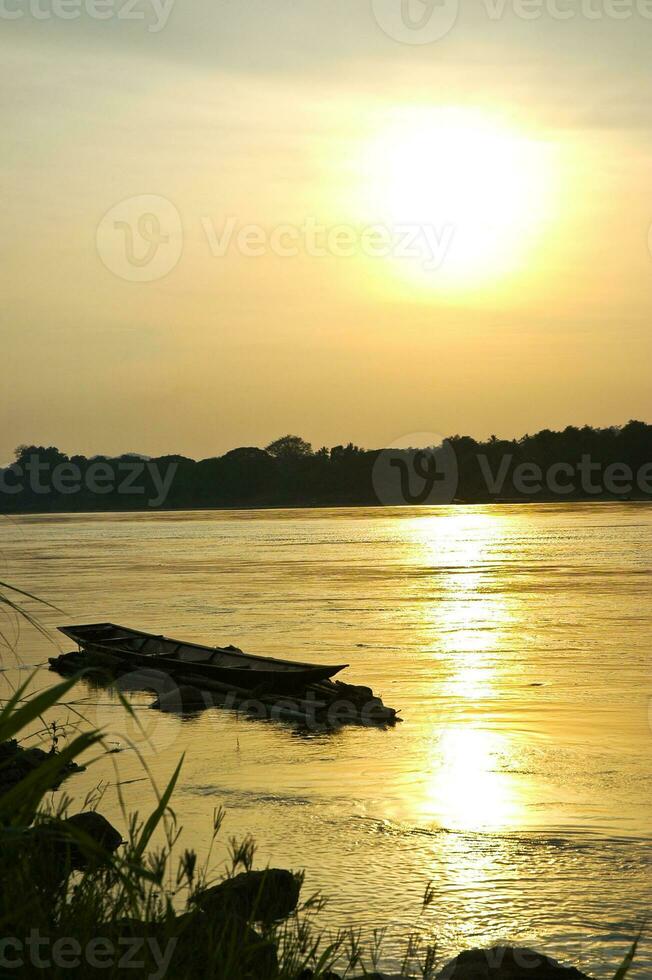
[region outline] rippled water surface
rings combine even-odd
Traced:
[[[249,651],[326,663],[349,662],[346,680],[370,685],[405,718],[394,731],[346,728],[334,734],[305,736],[290,727],[212,710],[185,720],[147,710],[148,695],[134,696],[150,741],[141,744],[155,778],[163,783],[183,751],[186,759],[174,806],[190,845],[205,850],[215,806],[228,808],[222,836],[254,834],[260,863],[307,869],[307,890],[319,889],[330,899],[323,924],[388,928],[387,961],[391,965],[406,934],[414,929],[438,945],[442,959],[470,946],[502,940],[532,944],[606,978],[652,903],[652,735],[650,727],[652,624],[652,511],[643,504],[404,509],[52,516],[3,519],[0,528],[1,577],[42,596],[65,610],[40,614],[46,624],[106,620],[214,644],[231,642]],[[101,779],[108,782],[102,811],[120,823],[116,781],[121,780],[128,805],[146,809],[153,796],[134,751],[106,757],[66,786],[80,798]],[[118,702],[80,684],[75,695],[88,718],[108,729],[122,747],[138,733]],[[42,663],[53,652],[44,639],[22,627],[17,649],[26,664]],[[652,953],[644,947],[634,977],[652,974]],[[4,684],[16,681],[15,661],[4,656]],[[432,881],[435,901],[421,913],[421,894]],[[53,677],[40,672],[40,687]]]

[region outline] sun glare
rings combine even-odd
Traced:
[[[383,128],[366,149],[364,198],[369,209],[396,230],[400,226],[412,227],[412,246],[398,247],[392,255],[393,265],[423,284],[445,289],[467,288],[501,279],[527,261],[533,247],[551,218],[553,169],[549,146],[483,112],[457,108],[403,110]]]

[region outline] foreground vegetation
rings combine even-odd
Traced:
[[[51,789],[63,782],[71,762],[103,748],[101,733],[92,730],[76,734],[60,751],[51,753],[0,795],[0,922],[5,970],[12,965],[45,969],[48,977],[86,976],[101,968],[104,977],[122,976],[127,965],[137,966],[139,976],[187,978],[295,978],[309,968],[319,977],[344,959],[349,969],[365,966],[353,932],[328,939],[318,936],[313,923],[322,903],[314,896],[296,907],[302,879],[286,872],[267,872],[258,877],[249,875],[255,858],[252,841],[231,842],[231,859],[227,880],[235,889],[211,888],[208,863],[200,868],[194,851],[182,848],[171,801],[181,762],[146,820],[124,813],[127,839],[117,848],[110,825],[100,817],[87,823],[67,817],[72,800],[64,794],[55,806],[47,799]],[[19,688],[0,711],[0,744],[9,746],[66,697],[76,679],[71,679],[28,697],[27,684]],[[238,908],[233,896],[252,878],[257,884],[257,894],[246,893]],[[215,841],[223,815],[217,810],[210,833]],[[295,883],[278,888],[277,881],[283,873]],[[94,800],[85,800],[84,814],[93,813]]]

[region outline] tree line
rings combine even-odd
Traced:
[[[14,462],[0,470],[0,513],[120,510],[359,505],[597,499],[652,499],[652,425],[632,420],[627,425],[602,428],[568,426],[562,431],[543,430],[509,441],[492,436],[481,442],[469,436],[453,435],[438,447],[366,450],[352,443],[314,450],[302,437],[286,435],[264,447],[240,447],[220,456],[197,460],[179,454],[152,458],[130,453],[115,457],[68,455],[53,446],[21,445],[16,450]]]

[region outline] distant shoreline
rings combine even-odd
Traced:
[[[317,450],[299,436],[285,435],[263,449],[243,446],[222,456],[196,460],[178,455],[147,457],[132,453],[116,457],[68,455],[54,446],[21,445],[16,449],[14,462],[0,470],[0,514],[295,509],[403,506],[524,504],[528,503],[635,502],[652,501],[652,425],[632,420],[626,426],[601,429],[568,427],[559,433],[546,430],[510,442],[493,437],[483,443],[460,435],[444,439],[431,434],[432,444],[423,446],[428,434],[421,434],[421,447],[396,446],[368,451],[351,443]]]
[[[221,506],[171,506],[133,508],[75,509],[54,508],[46,510],[0,510],[0,517],[11,517],[32,516],[37,517],[124,514],[224,513],[266,511],[358,510],[429,510],[437,508],[498,506],[505,507],[542,505],[563,507],[570,504],[637,504],[652,504],[652,498],[647,497],[627,498],[599,497],[574,497],[561,500],[557,498],[492,500],[465,500],[457,499],[449,503],[413,504],[384,504],[376,502],[362,503],[298,503],[248,504]]]

